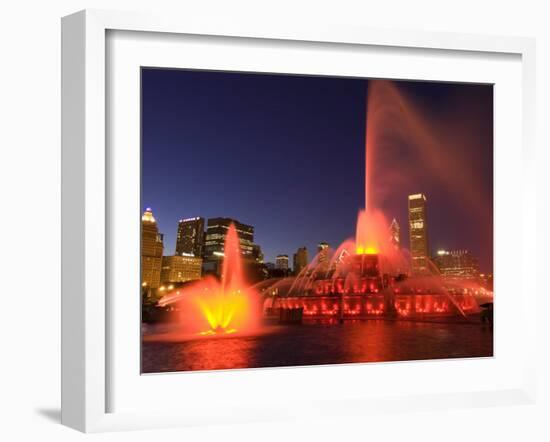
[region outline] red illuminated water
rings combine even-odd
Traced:
[[[423,182],[424,175],[428,175],[438,182],[443,189],[466,210],[471,210],[480,221],[479,228],[487,231],[487,235],[492,235],[492,207],[483,196],[487,189],[480,180],[483,175],[481,163],[473,162],[464,152],[463,146],[474,143],[479,134],[474,131],[464,131],[459,118],[448,118],[445,107],[437,114],[428,114],[419,101],[402,90],[398,82],[383,80],[371,80],[368,85],[367,122],[365,145],[365,209],[369,211],[385,200],[392,199],[396,189],[406,189],[415,194],[418,184]]]
[[[358,212],[355,237],[347,240],[334,249],[317,256],[296,277],[259,284],[257,288],[264,293],[275,295],[266,299],[264,308],[303,309],[304,316],[315,317],[366,318],[393,314],[403,318],[458,314],[464,317],[479,312],[479,304],[492,301],[492,294],[473,281],[449,281],[441,276],[437,267],[427,258],[431,273],[420,277],[411,275],[410,253],[406,248],[397,246],[391,241],[390,226],[386,217],[377,207],[377,202],[381,201],[393,190],[400,186],[416,190],[414,178],[419,170],[428,171],[440,179],[441,183],[472,207],[479,209],[479,218],[483,220],[485,211],[480,208],[479,192],[475,192],[475,181],[468,181],[470,173],[462,171],[460,158],[449,157],[439,141],[434,129],[423,119],[421,111],[401,93],[393,82],[379,80],[369,82],[366,137],[365,142],[365,194],[364,209]],[[395,155],[396,148],[406,144],[414,150],[414,162],[402,155]],[[388,167],[388,157],[393,154],[393,165],[399,171],[407,170],[407,174],[399,173]],[[409,161],[408,167],[403,167],[403,161]]]
[[[194,338],[186,340],[166,339],[158,326],[148,327],[144,332],[144,341],[142,349],[142,372],[148,373],[174,371],[227,369],[350,363],[474,357],[489,357],[493,355],[493,334],[489,328],[478,323],[457,323],[448,318],[439,322],[386,321],[382,320],[347,322],[343,325],[320,324],[297,326],[269,326],[248,336],[237,334],[221,336],[215,339]],[[324,386],[320,381],[319,388]]]
[[[443,185],[478,211],[480,219],[484,219],[478,196],[471,188],[477,183],[468,181],[471,177],[459,158],[449,158],[417,108],[402,95],[393,82],[372,80],[369,84],[368,113],[365,143],[365,193],[364,208],[358,212],[355,237],[345,241],[337,247],[317,256],[295,277],[265,281],[251,288],[244,277],[239,241],[235,227],[231,226],[226,237],[221,280],[210,276],[167,295],[160,300],[159,306],[173,306],[180,333],[222,336],[229,346],[228,335],[238,332],[242,336],[262,335],[259,310],[254,303],[263,303],[264,313],[268,309],[303,309],[304,318],[370,319],[384,317],[395,319],[420,319],[431,316],[460,315],[465,318],[479,312],[479,303],[492,301],[492,294],[473,282],[445,281],[433,265],[431,274],[420,277],[411,276],[410,254],[406,248],[397,246],[391,240],[388,218],[376,206],[399,185],[416,191],[414,177],[418,170],[424,170],[438,177]],[[414,162],[407,177],[381,165],[387,155],[401,145],[404,140],[414,147]],[[398,163],[409,159],[396,159],[396,170],[402,170]],[[175,341],[180,341],[180,336],[175,334]]]

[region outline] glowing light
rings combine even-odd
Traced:
[[[356,249],[356,254],[361,255],[373,255],[378,254],[378,250],[374,247],[368,247],[358,246]]]
[[[231,225],[225,239],[221,280],[211,277],[207,277],[187,288],[180,290],[175,294],[167,294],[158,302],[159,306],[164,306],[178,302],[183,302],[187,303],[180,309],[181,321],[189,327],[193,327],[195,332],[202,336],[229,334],[233,333],[244,328],[250,327],[255,318],[253,314],[254,310],[251,305],[252,290],[248,289],[244,278],[239,240],[235,226]],[[171,290],[175,287],[171,285],[167,288]]]
[[[146,208],[146,210],[142,216],[142,221],[144,222],[148,222],[155,223],[156,221],[152,213],[151,208]]]
[[[390,249],[389,238],[387,234],[389,228],[384,217],[381,212],[374,210],[369,211],[361,210],[358,215],[357,221],[355,241],[355,251],[357,255],[374,255],[383,253]],[[388,243],[387,245],[384,241]]]
[[[213,330],[206,330],[208,331],[199,332],[199,335],[204,336],[210,336],[218,334],[219,333]],[[222,330],[221,333],[226,334],[232,334],[236,332],[238,330],[232,329],[228,329],[226,330]]]
[[[227,329],[234,317],[244,313],[247,309],[247,301],[245,296],[237,292],[233,292],[229,294],[220,292],[213,296],[203,299],[196,299],[200,310],[206,319],[212,331],[216,333],[220,332],[225,333]]]

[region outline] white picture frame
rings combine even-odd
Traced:
[[[108,298],[110,254],[108,245],[115,230],[110,229],[112,211],[108,169],[107,98],[109,91],[106,76],[109,51],[106,39],[109,32],[151,32],[175,36],[211,36],[291,42],[299,42],[390,48],[438,50],[442,53],[467,52],[482,57],[486,54],[508,54],[520,57],[521,69],[521,130],[520,150],[522,163],[520,196],[521,202],[519,251],[522,277],[517,280],[522,308],[536,303],[535,279],[524,277],[536,254],[535,203],[536,187],[533,173],[535,82],[535,40],[524,38],[364,29],[333,25],[318,27],[309,24],[300,27],[239,22],[223,23],[121,12],[87,10],[63,18],[62,25],[62,353],[62,423],[85,432],[192,425],[220,422],[243,422],[278,418],[322,416],[338,414],[362,414],[381,409],[390,412],[415,409],[447,408],[522,403],[533,403],[536,391],[535,372],[534,322],[519,318],[525,350],[521,357],[522,374],[502,388],[482,389],[458,393],[432,392],[422,395],[380,395],[376,397],[335,395],[324,400],[310,399],[308,407],[274,404],[270,407],[255,407],[251,398],[236,403],[231,413],[206,414],[199,406],[193,413],[186,409],[157,409],[134,411],[111,411],[108,398],[111,386],[109,372],[113,357],[107,336],[111,321]],[[218,385],[227,376],[242,380],[244,371],[238,374],[216,373]],[[335,365],[331,370],[343,370]],[[261,374],[255,382],[262,382]]]

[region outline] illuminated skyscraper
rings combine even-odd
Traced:
[[[308,263],[308,254],[307,249],[304,245],[304,247],[300,247],[297,251],[293,256],[293,270],[295,275],[298,275],[303,269],[307,267]]]
[[[176,243],[176,249],[175,251],[176,255],[192,255],[196,257],[201,257],[204,239],[204,218],[198,217],[181,219],[178,224],[177,238]]]
[[[203,256],[208,257],[215,255],[219,256],[223,255],[225,240],[229,227],[233,223],[237,231],[242,255],[246,258],[251,258],[253,254],[254,244],[254,227],[230,218],[210,218],[207,223],[207,228]]]
[[[330,250],[329,248],[329,244],[325,242],[320,242],[318,245],[317,250],[318,254],[317,257],[317,261],[319,266],[318,270],[324,271],[328,270],[329,262],[329,254]]]
[[[203,251],[203,270],[207,273],[215,273],[219,275],[221,272],[221,265],[224,255],[225,240],[230,226],[233,222],[237,231],[241,253],[246,260],[255,261],[254,250],[254,227],[249,225],[243,224],[236,220],[229,218],[212,218],[207,220],[207,227]]]
[[[437,266],[442,276],[451,279],[460,279],[477,280],[479,273],[478,260],[467,250],[438,250],[436,255],[434,258],[434,262]]]
[[[400,227],[395,218],[394,217],[390,225],[390,241],[392,245],[397,248],[400,248]]]
[[[276,269],[283,270],[288,270],[289,268],[289,259],[288,255],[278,255],[277,254],[275,263]]]
[[[318,254],[322,254],[324,256],[328,255],[329,249],[329,244],[326,242],[320,242],[319,244],[318,242],[317,250]]]
[[[409,195],[408,200],[409,233],[410,237],[410,249],[412,261],[412,270],[413,274],[424,274],[428,273],[429,248],[428,243],[427,216],[426,207],[426,199],[425,194],[417,194]]]
[[[141,272],[142,286],[152,289],[158,288],[160,284],[160,279],[162,262],[163,248],[163,236],[159,232],[157,224],[150,208],[147,208],[142,216],[141,239]]]
[[[177,256],[165,256],[162,258],[161,279],[161,283],[177,283],[200,279],[201,275],[202,258],[199,257],[175,255]]]

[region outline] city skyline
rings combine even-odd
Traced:
[[[275,262],[277,254],[293,255],[299,247],[306,246],[313,258],[318,243],[325,240],[333,247],[354,236],[357,213],[362,207],[364,172],[365,103],[368,80],[184,71],[171,71],[143,69],[143,163],[142,208],[151,206],[164,239],[165,255],[175,252],[178,221],[183,218],[200,217],[206,218],[231,217],[255,227],[255,242],[261,246],[267,262]],[[483,101],[483,112],[492,102],[492,94],[482,87],[482,101],[475,86],[464,85],[403,82],[399,85],[426,110],[433,110],[442,98],[459,109],[454,115],[465,115],[462,124],[476,130],[481,142],[457,152],[478,176],[476,183],[484,182],[483,201],[489,208],[488,228],[472,219],[474,207],[452,198],[438,179],[426,177],[413,188],[402,188],[403,180],[392,190],[383,183],[403,169],[402,158],[380,158],[381,167],[375,171],[375,181],[383,180],[375,200],[391,221],[394,217],[401,227],[403,237],[409,237],[407,217],[407,196],[416,192],[426,194],[430,200],[429,235],[432,256],[438,249],[467,249],[477,256],[484,271],[492,271],[492,132],[492,119],[483,118],[483,127],[477,127],[475,103]],[[217,128],[218,134],[208,132],[209,124]],[[411,155],[404,146],[403,157]],[[448,123],[439,128],[443,133]],[[396,165],[388,171],[388,163]],[[248,129],[241,125],[247,121]]]
[[[411,202],[422,200],[422,214],[418,219],[417,215],[414,221],[422,220],[420,221],[425,224],[420,228],[424,233],[425,237],[421,241],[423,245],[424,251],[415,250],[415,247],[411,247],[413,243],[418,242],[416,229],[411,240],[411,228],[409,228],[409,237],[407,242],[403,246],[402,239],[398,239],[399,235],[400,225],[394,217],[388,227],[388,235],[397,247],[403,247],[407,249],[411,252],[412,266],[412,271],[420,274],[429,272],[425,264],[420,264],[420,269],[418,269],[419,265],[415,263],[415,254],[431,259],[435,265],[441,257],[441,252],[452,253],[458,252],[471,254],[470,250],[462,248],[454,249],[440,247],[432,250],[429,246],[428,216],[425,212],[427,203],[427,197],[423,194],[408,195],[409,225],[411,222],[411,214],[418,210],[419,206],[415,207],[411,207]],[[334,245],[324,241],[317,241],[315,248],[309,248],[306,246],[297,246],[294,252],[284,251],[275,255],[273,260],[264,259],[263,262],[273,264],[277,267],[277,262],[280,257],[286,257],[288,269],[295,270],[295,262],[291,266],[289,257],[294,256],[296,259],[296,254],[305,249],[306,255],[306,265],[314,258],[320,250],[320,244],[326,244],[334,250]],[[217,217],[210,219],[206,219],[199,216],[178,220],[178,233],[174,253],[166,249],[166,245],[163,239],[165,253],[163,257],[170,257],[173,255],[179,255],[178,246],[179,235],[182,223],[195,222],[200,220],[201,225],[206,227],[205,222],[211,220],[230,219],[226,217]],[[200,236],[205,240],[208,231],[204,230]],[[151,207],[146,207],[146,213],[151,211],[154,216],[154,212]],[[313,251],[311,259],[307,259],[308,251]],[[165,237],[165,232],[159,229],[159,234]],[[261,251],[264,252],[261,244],[255,243],[255,245],[259,246]],[[204,254],[195,254],[196,257],[204,257]],[[155,215],[155,220],[158,225],[158,219]],[[201,248],[206,247],[203,241]],[[240,224],[240,220],[233,220]],[[256,226],[251,226],[254,230]],[[190,252],[184,253],[185,256]]]

